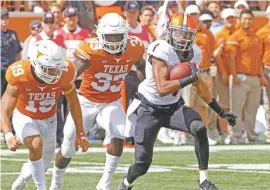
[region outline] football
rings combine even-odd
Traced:
[[[179,64],[178,64],[171,69],[170,74],[170,80],[176,80],[187,77],[187,76],[191,75],[190,66],[189,68],[189,64],[188,62],[184,62]]]

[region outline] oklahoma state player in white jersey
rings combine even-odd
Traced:
[[[77,138],[78,142],[82,147],[85,152],[88,148],[88,141],[83,131],[81,111],[75,87],[73,82],[75,78],[75,68],[72,62],[64,60],[64,52],[53,42],[49,40],[43,40],[36,43],[31,49],[32,55],[30,60],[23,60],[13,63],[8,69],[6,73],[6,78],[8,82],[8,87],[2,99],[1,104],[2,108],[1,113],[1,128],[4,132],[7,143],[10,150],[15,151],[22,142],[29,150],[29,162],[25,163],[19,176],[12,186],[12,190],[19,189],[24,189],[28,180],[33,176],[37,190],[46,190],[45,176],[45,172],[48,168],[53,158],[56,142],[56,128],[57,124],[56,116],[57,102],[62,91],[66,97],[69,104],[71,114],[76,124]],[[13,111],[13,126],[16,133],[16,137],[12,135],[9,119]]]
[[[144,47],[142,42],[136,37],[128,37],[128,30],[126,22],[122,17],[115,13],[109,13],[103,16],[98,24],[97,31],[98,38],[87,39],[80,43],[74,53],[77,58],[74,63],[78,66],[77,70],[78,74],[83,72],[79,98],[82,110],[85,134],[92,126],[95,120],[99,126],[105,129],[107,134],[111,140],[107,150],[104,173],[96,189],[101,190],[109,190],[112,176],[118,165],[123,148],[123,141],[125,137],[130,136],[129,130],[125,128],[125,124],[126,116],[120,101],[121,96],[120,91],[124,80],[133,65],[140,66],[141,60],[144,53]],[[63,175],[68,164],[71,158],[75,153],[74,145],[75,135],[75,127],[71,117],[68,116],[64,129],[64,139],[60,150],[57,155],[53,176],[52,183],[50,190],[62,188]],[[139,73],[141,68],[137,67]]]

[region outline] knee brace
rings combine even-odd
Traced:
[[[75,141],[71,139],[67,138],[64,137],[63,142],[61,146],[61,152],[62,156],[66,158],[70,158],[74,155],[75,155],[76,152],[75,147]]]
[[[191,122],[190,127],[190,131],[193,136],[197,136],[198,137],[203,136],[207,137],[207,131],[205,126],[203,122],[204,121],[199,120],[195,120]]]

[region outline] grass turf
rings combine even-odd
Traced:
[[[159,166],[153,168],[164,168],[172,171],[167,172],[149,173],[137,180],[134,190],[193,190],[198,188],[197,179],[198,181],[198,171],[195,166],[197,163],[196,158],[194,153],[189,151],[183,152],[156,152],[154,155],[153,166]],[[270,189],[270,167],[252,170],[233,169],[226,166],[221,166],[218,168],[209,170],[209,178],[222,190],[265,190]],[[72,169],[79,169],[83,172],[71,173],[67,173],[64,178],[64,190],[95,190],[95,187],[101,177],[103,164],[105,160],[105,153],[90,153],[83,155],[77,155],[73,158],[69,168]],[[270,164],[270,151],[254,150],[250,151],[244,150],[246,151],[237,150],[239,151],[223,151],[210,153],[210,168],[212,164]],[[11,189],[11,185],[18,175],[19,174],[13,174],[7,175],[7,173],[20,172],[23,161],[15,161],[11,159],[27,159],[27,154],[18,154],[11,156],[2,156],[1,165],[1,189],[6,190]],[[124,153],[122,158],[120,167],[117,171],[113,178],[112,186],[112,190],[116,190],[120,181],[125,174],[125,172],[130,164],[134,163],[134,158],[133,153]],[[50,170],[46,176],[47,188],[49,188],[51,176],[52,176]],[[26,188],[30,190],[34,190],[34,184],[32,179]],[[82,173],[89,170],[94,171],[90,173]],[[100,173],[93,173],[98,171]],[[266,173],[259,173],[264,171]]]

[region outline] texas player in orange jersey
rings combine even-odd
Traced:
[[[1,128],[5,135],[9,150],[15,151],[22,142],[29,150],[29,161],[23,165],[21,173],[12,186],[12,190],[24,189],[28,180],[33,176],[37,190],[46,190],[45,176],[45,172],[48,168],[53,158],[56,145],[56,131],[57,123],[56,116],[57,102],[60,95],[63,92],[67,99],[71,114],[74,120],[77,134],[76,141],[78,145],[80,144],[83,152],[88,150],[88,140],[83,131],[81,110],[75,87],[73,82],[75,78],[76,71],[73,63],[64,60],[64,52],[53,42],[49,40],[42,40],[33,45],[31,52],[31,58],[28,60],[21,60],[12,64],[8,69],[6,73],[6,78],[8,82],[8,86],[1,101],[2,110],[1,111]],[[13,118],[12,122],[17,136],[12,135],[10,124],[10,117],[13,112]]]
[[[83,72],[81,85],[79,95],[79,99],[83,114],[84,130],[86,134],[92,126],[94,121],[105,130],[110,139],[110,143],[107,149],[105,167],[103,175],[96,188],[98,190],[109,190],[112,176],[118,165],[123,149],[123,141],[125,137],[132,136],[132,131],[125,126],[126,116],[120,101],[121,96],[120,91],[125,77],[129,72],[134,64],[137,68],[137,72],[142,75],[141,70],[143,70],[142,63],[142,57],[144,53],[144,45],[137,37],[128,37],[128,28],[124,19],[119,15],[115,13],[108,13],[100,19],[97,29],[97,34],[98,38],[87,39],[80,43],[74,53],[76,59],[74,63],[77,64],[77,70],[78,74]],[[50,190],[55,189],[61,189],[64,173],[72,157],[75,153],[73,146],[75,138],[75,128],[72,119],[69,114],[64,129],[64,137],[61,149],[57,154],[53,175],[52,183]]]

